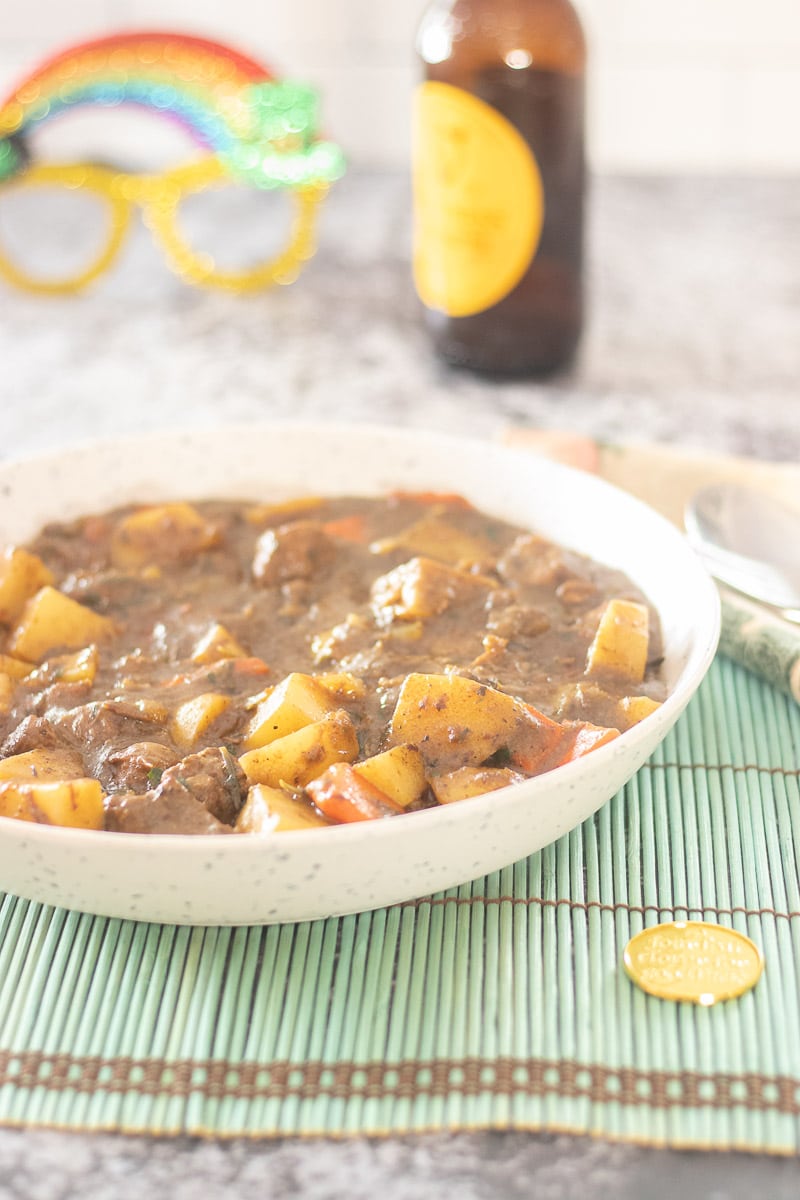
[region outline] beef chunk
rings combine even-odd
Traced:
[[[108,797],[106,808],[106,828],[118,832],[159,833],[228,833],[244,801],[247,789],[247,779],[237,761],[226,749],[209,748],[199,753],[190,755],[164,770],[157,786],[141,794],[121,793]]]
[[[113,569],[96,571],[89,575],[79,572],[68,575],[60,585],[60,589],[77,601],[104,613],[114,610],[121,612],[143,602],[148,596],[151,585],[138,574],[131,574]],[[95,597],[100,597],[100,604],[96,601]]]
[[[599,590],[594,582],[588,579],[575,576],[568,578],[556,588],[556,594],[561,604],[568,608],[585,607],[597,601],[599,594]]]
[[[188,794],[207,809],[215,817],[223,823],[232,824],[244,802],[247,791],[247,779],[237,760],[224,748],[212,747],[186,757],[164,771],[156,791],[164,798],[170,801],[175,797]]]
[[[223,834],[232,832],[231,828],[219,821],[187,791],[180,792],[175,790],[166,798],[157,788],[143,794],[119,793],[109,796],[106,802],[106,829],[115,832],[158,834]]]
[[[258,582],[266,586],[276,586],[291,580],[310,580],[334,558],[336,550],[333,540],[325,534],[319,523],[312,521],[297,521],[266,531],[257,541],[253,562],[253,575]]]
[[[566,552],[554,544],[535,534],[523,534],[518,537],[499,560],[497,566],[501,578],[513,584],[532,587],[544,587],[553,588],[563,581],[570,573],[570,568],[566,560]]]
[[[542,609],[512,604],[504,608],[495,609],[491,612],[487,622],[487,628],[498,637],[507,639],[536,637],[550,628],[550,619]]]
[[[85,701],[90,691],[90,685],[86,682],[56,682],[32,696],[30,704],[33,711],[38,714],[45,714],[71,708]]]
[[[67,710],[57,711],[51,715],[51,721],[66,741],[79,744],[92,768],[92,774],[101,772],[103,764],[114,753],[139,740],[147,730],[152,731],[153,723],[146,711],[135,707],[129,710],[117,711],[117,701],[113,698],[107,701],[96,701]]]
[[[158,783],[164,771],[175,764],[177,757],[177,751],[155,742],[141,741],[120,749],[114,749],[105,757],[101,767],[100,778],[105,787],[128,792],[143,793]]]
[[[68,744],[68,740],[46,718],[38,716],[28,716],[11,732],[0,747],[0,757],[7,757],[40,748],[50,748],[63,747]]]

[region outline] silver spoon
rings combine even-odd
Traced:
[[[763,492],[734,483],[723,482],[706,486],[695,493],[686,506],[685,523],[689,540],[715,578],[747,596],[779,611],[787,619],[800,622],[800,509],[794,511]]]

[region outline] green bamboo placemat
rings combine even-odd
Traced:
[[[7,897],[0,908],[0,1121],[80,1129],[219,1135],[376,1134],[497,1127],[581,1132],[656,1144],[796,1152],[800,1112],[800,706],[730,662],[718,659],[690,708],[648,765],[595,817],[551,847],[482,880],[415,902],[347,918],[271,928],[193,929],[129,923],[74,914]],[[749,933],[765,953],[766,971],[751,993],[709,1008],[651,998],[633,986],[620,965],[624,945],[641,927],[674,917],[714,920]]]

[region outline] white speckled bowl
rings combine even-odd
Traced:
[[[651,717],[591,755],[515,787],[440,808],[379,821],[264,837],[149,836],[63,829],[0,818],[0,888],[27,898],[108,916],[193,925],[259,924],[327,917],[408,900],[476,878],[526,856],[576,827],[614,794],[644,762],[680,715],[708,668],[716,648],[719,624],[717,591],[679,531],[647,507],[594,477],[497,445],[383,428],[307,425],[278,425],[159,435],[82,448],[35,461],[0,465],[0,540],[18,542],[32,536],[44,522],[99,511],[125,502],[226,496],[271,500],[299,494],[379,494],[395,488],[461,492],[483,510],[521,524],[626,572],[656,604],[663,625],[669,698]]]

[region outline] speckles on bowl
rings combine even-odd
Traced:
[[[0,464],[4,536],[22,541],[56,515],[63,519],[145,497],[164,500],[209,495],[280,499],[313,489],[321,494],[353,490],[375,494],[394,488],[461,492],[480,507],[618,567],[642,585],[666,620],[665,669],[673,694],[655,721],[645,721],[620,739],[613,754],[595,751],[584,770],[556,772],[507,790],[501,803],[478,800],[392,822],[363,822],[358,828],[287,835],[285,843],[229,837],[211,846],[206,838],[135,837],[64,831],[7,821],[0,839],[0,878],[8,892],[115,917],[194,925],[244,925],[323,918],[441,892],[520,860],[580,823],[618,790],[667,732],[708,668],[716,638],[717,594],[678,532],[650,511],[594,478],[542,460],[533,472],[530,457],[487,442],[424,435],[383,426],[266,425],[259,428],[191,430],[78,449],[28,465]],[[587,510],[598,518],[586,523]]]

